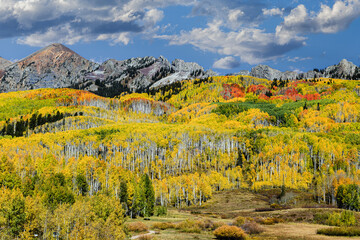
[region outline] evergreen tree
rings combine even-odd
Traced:
[[[30,129],[35,129],[35,128],[37,125],[37,114],[35,113],[33,114],[32,115],[30,119],[29,126]]]
[[[140,186],[139,191],[139,196],[138,200],[139,204],[140,215],[145,216],[150,216],[154,215],[155,195],[153,186],[148,174],[144,174],[141,178],[139,186]]]
[[[5,218],[6,216],[7,223],[10,228],[10,231],[13,236],[18,236],[21,231],[23,231],[26,220],[25,207],[25,201],[18,196],[16,198],[12,200],[9,211],[5,213]]]
[[[81,195],[85,196],[88,191],[88,184],[86,180],[86,177],[84,175],[80,174],[78,176],[77,174],[76,180],[75,182],[79,192],[80,192]]]
[[[128,190],[127,185],[125,181],[121,181],[120,186],[120,196],[119,194],[120,202],[123,203],[127,203],[128,199]]]

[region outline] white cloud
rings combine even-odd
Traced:
[[[5,0],[0,0],[0,39],[16,37],[19,43],[35,46],[43,46],[53,42],[60,42],[68,44],[73,44],[80,41],[108,41],[112,44],[129,44],[136,35],[147,39],[156,38],[167,39],[171,45],[180,45],[189,44],[200,50],[213,52],[226,56],[222,60],[231,56],[251,64],[256,64],[264,61],[277,59],[293,49],[298,48],[306,44],[307,34],[322,33],[335,33],[347,28],[352,21],[360,16],[360,0],[338,0],[331,6],[322,4],[317,12],[311,12],[302,3],[286,14],[286,9],[279,7],[271,8],[262,0],[136,0]],[[163,27],[158,25],[166,14],[168,6],[180,6],[188,6],[192,8],[190,16],[202,16],[208,21],[206,26],[200,27],[194,22],[193,29],[170,35],[181,27],[182,21],[177,22],[179,28],[167,25]],[[261,28],[261,23],[266,19],[279,16],[283,18],[283,22],[277,26],[275,31]],[[296,62],[300,59],[292,59]]]
[[[264,9],[266,8],[262,9],[264,15],[269,16],[282,16],[285,10],[284,8],[280,9],[281,8]]]
[[[133,36],[140,32],[148,35],[158,29],[157,23],[163,19],[164,15],[163,11],[157,8],[173,5],[185,5],[194,4],[193,0],[128,0],[107,0],[107,1],[95,0],[0,0],[0,34],[0,38],[14,37],[18,37],[17,43],[28,44],[34,46],[43,46],[53,41],[71,44],[81,41],[89,41],[106,39],[113,43],[119,43],[128,44]]]
[[[240,9],[233,9],[235,10],[230,10],[228,16],[228,20],[232,27],[234,28],[238,27],[242,25],[242,20],[240,20],[244,17],[245,13]]]
[[[204,0],[209,4],[195,5],[194,10],[195,14],[210,14],[213,9],[214,20],[207,25],[209,26],[202,28],[194,28],[189,31],[181,31],[180,34],[172,35],[161,35],[156,37],[169,40],[170,45],[182,45],[189,44],[200,50],[214,52],[222,55],[239,57],[242,61],[251,64],[257,64],[265,61],[277,59],[292,50],[306,45],[307,34],[314,33],[330,33],[337,32],[344,29],[356,18],[360,16],[360,0],[352,0],[338,1],[331,7],[322,4],[318,13],[308,11],[305,5],[301,4],[291,10],[288,15],[284,16],[285,8],[274,8],[270,9],[257,7],[261,14],[257,11],[248,11],[254,16],[252,22],[246,22],[249,14],[241,4],[236,8],[231,9],[224,6],[217,0],[211,2]],[[284,20],[281,24],[277,26],[275,32],[268,32],[257,25],[257,22],[261,19],[260,15],[271,16],[282,16]],[[288,61],[303,61],[308,60],[307,58],[293,58]],[[243,23],[247,23],[246,27]],[[216,12],[221,11],[221,14]]]
[[[40,46],[49,45],[55,42],[59,42],[71,45],[79,41],[84,39],[84,37],[79,33],[71,29],[71,28],[69,24],[65,24],[65,25],[54,27],[50,27],[46,32],[42,33],[37,33],[31,34],[28,36],[21,38],[17,39],[17,43],[22,44],[30,45],[31,46]]]
[[[183,31],[178,35],[166,35],[156,36],[159,38],[169,40],[171,45],[179,45],[190,44],[201,50],[206,51],[215,52],[224,55],[237,56],[244,62],[255,64],[268,60],[274,60],[286,52],[303,45],[303,42],[295,40],[290,42],[285,46],[277,43],[277,39],[274,34],[265,32],[264,30],[253,28],[246,28],[239,31],[234,31],[226,32],[221,29],[222,22],[215,22],[208,24],[208,28],[196,28],[188,32]]]
[[[319,13],[308,12],[307,8],[303,4],[299,5],[291,11],[289,15],[284,17],[284,21],[276,29],[276,34],[279,39],[280,43],[285,44],[294,39],[305,39],[304,35],[314,33],[336,33],[345,29],[351,24],[351,22],[360,16],[360,0],[347,0],[343,1],[336,1],[332,7],[322,4]]]
[[[295,57],[291,58],[289,57],[286,59],[290,62],[295,62],[293,63],[303,61],[310,60],[313,58],[309,57]]]
[[[239,60],[238,62],[234,57],[228,56],[223,58],[222,58],[213,63],[213,68],[222,69],[232,69],[240,66]]]
[[[163,11],[156,9],[151,9],[145,13],[144,22],[145,22],[151,25],[155,25],[155,24],[163,19],[164,15]]]

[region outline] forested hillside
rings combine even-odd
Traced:
[[[227,76],[182,81],[151,90],[147,93],[122,95],[114,98],[101,97],[85,91],[69,89],[43,89],[0,94],[0,207],[1,236],[6,239],[17,237],[32,239],[36,236],[52,237],[55,232],[65,239],[124,239],[126,235],[124,224],[125,217],[149,216],[163,213],[166,207],[200,206],[210,199],[215,191],[243,188],[255,191],[268,188],[298,189],[311,192],[315,201],[336,206],[338,188],[346,189],[347,184],[360,184],[360,81],[321,78],[309,80],[284,81],[276,80],[272,81],[246,76]]]

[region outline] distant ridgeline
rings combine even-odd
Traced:
[[[177,59],[171,62],[162,56],[156,58],[151,56],[134,58],[123,60],[110,59],[100,64],[88,60],[82,57],[70,49],[60,44],[52,44],[14,63],[1,58],[0,61],[0,92],[7,92],[46,88],[71,88],[81,90],[86,90],[101,96],[108,97],[114,97],[126,93],[151,93],[155,92],[159,89],[165,90],[178,85],[182,80],[191,79],[207,79],[218,74],[210,70],[206,70],[198,64]],[[241,75],[264,79],[282,81],[291,80],[327,78],[356,79],[360,79],[360,67],[344,59],[338,64],[322,69],[316,69],[302,73],[288,71],[282,72],[265,65],[260,65],[256,66],[249,71],[242,71],[234,75]]]
[[[247,188],[253,190],[272,188],[300,189],[312,193],[316,201],[356,209],[356,204],[349,205],[345,192],[358,190],[360,171],[360,81],[323,78],[299,80],[279,80],[274,81],[248,76],[218,76],[175,82],[149,89],[144,93],[123,94],[113,98],[102,97],[86,91],[63,88],[59,89],[41,89],[0,94],[0,185],[0,206],[5,211],[0,211],[2,233],[9,238],[22,237],[26,234],[48,237],[60,227],[62,236],[72,238],[87,231],[101,239],[120,239],[124,237],[123,216],[149,216],[166,212],[166,206],[182,207],[203,205],[217,191],[239,188]]]

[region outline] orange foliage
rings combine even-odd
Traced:
[[[265,94],[270,91],[269,89],[262,85],[252,85],[248,87],[247,92],[248,93],[253,93],[257,95]]]
[[[225,100],[229,100],[234,98],[245,97],[245,89],[244,87],[240,87],[238,84],[232,83],[234,84],[223,84],[223,87],[224,91],[222,92],[221,93],[223,97]]]

